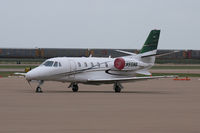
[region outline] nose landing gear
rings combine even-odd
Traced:
[[[43,92],[40,86],[45,82],[42,80],[40,80],[35,92],[38,93],[42,93]]]

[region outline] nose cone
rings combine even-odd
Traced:
[[[40,71],[39,67],[36,68],[26,73],[25,78],[28,80],[38,80],[41,76],[41,71],[40,73],[41,69]]]
[[[26,73],[25,78],[28,80],[46,80],[51,78],[52,73],[52,69],[51,68],[47,68],[42,66],[38,66],[40,67],[37,67]]]
[[[25,76],[26,79],[28,80],[32,80],[36,77],[32,69],[31,71],[27,72]]]
[[[32,75],[30,70],[29,72],[26,73],[25,77],[27,80],[31,80],[32,79]]]

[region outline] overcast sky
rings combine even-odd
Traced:
[[[161,33],[159,45],[159,49],[200,49],[200,0],[0,0],[0,47],[29,48],[33,48],[37,47],[42,48],[123,48],[140,49],[142,46],[151,29],[161,29]]]

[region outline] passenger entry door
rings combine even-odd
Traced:
[[[70,68],[70,73],[72,74],[69,75],[69,79],[72,81],[76,80],[75,79],[75,72],[77,69],[76,70],[76,65],[75,61],[71,60],[69,62],[70,66],[69,64]]]

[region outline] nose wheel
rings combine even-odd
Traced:
[[[42,93],[43,92],[41,88],[42,87],[37,86],[39,87],[37,87],[35,92],[38,93]]]
[[[35,92],[38,93],[42,93],[43,92],[41,87],[40,86],[45,82],[42,80],[40,80]]]

